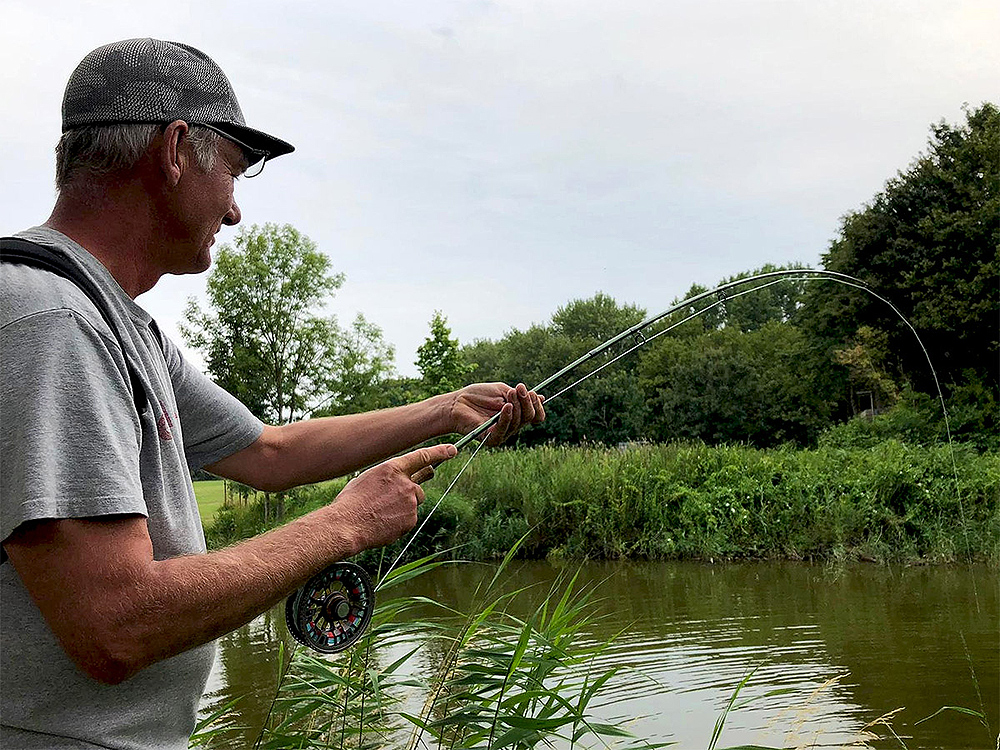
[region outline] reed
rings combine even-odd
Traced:
[[[430,600],[411,597],[384,600],[378,606],[369,631],[350,651],[322,659],[301,648],[296,650],[279,682],[271,715],[255,746],[269,750],[293,748],[511,748],[521,750],[560,743],[567,747],[655,748],[660,746],[634,737],[622,723],[595,718],[589,707],[618,669],[593,667],[595,659],[610,642],[594,642],[583,636],[593,615],[593,592],[578,589],[573,576],[556,582],[538,611],[525,619],[514,616],[507,606],[520,592],[500,592],[496,584],[514,555],[509,554],[478,592],[475,605],[467,612],[456,612]],[[441,563],[426,559],[398,567],[382,582],[382,592]],[[220,731],[206,725],[201,732]]]

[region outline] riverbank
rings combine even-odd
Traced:
[[[699,444],[641,445],[623,448],[561,447],[490,451],[475,459],[410,548],[414,557],[447,549],[454,556],[474,560],[498,559],[524,535],[523,556],[531,558],[610,559],[802,559],[945,563],[1000,560],[1000,457],[957,446],[916,447],[889,440],[870,447],[760,450],[744,446],[711,447]],[[240,507],[221,508],[206,533],[211,547],[223,546],[307,511],[333,498],[343,483],[332,483],[276,497],[258,498]],[[425,487],[428,498],[424,512],[435,504],[465,461],[459,459],[440,466],[437,477]]]

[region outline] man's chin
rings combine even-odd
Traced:
[[[212,257],[209,250],[205,249],[194,261],[189,267],[177,269],[169,272],[170,275],[190,275],[203,273],[211,267]]]

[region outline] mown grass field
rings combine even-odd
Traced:
[[[213,520],[218,509],[222,505],[224,498],[224,480],[209,480],[207,481],[197,481],[193,483],[203,526],[207,526]]]

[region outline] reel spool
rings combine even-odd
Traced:
[[[293,637],[300,643],[320,653],[336,653],[349,647],[361,637],[371,620],[375,605],[374,589],[369,575],[356,563],[338,562],[317,573],[300,589],[288,597],[285,608],[286,624]]]

